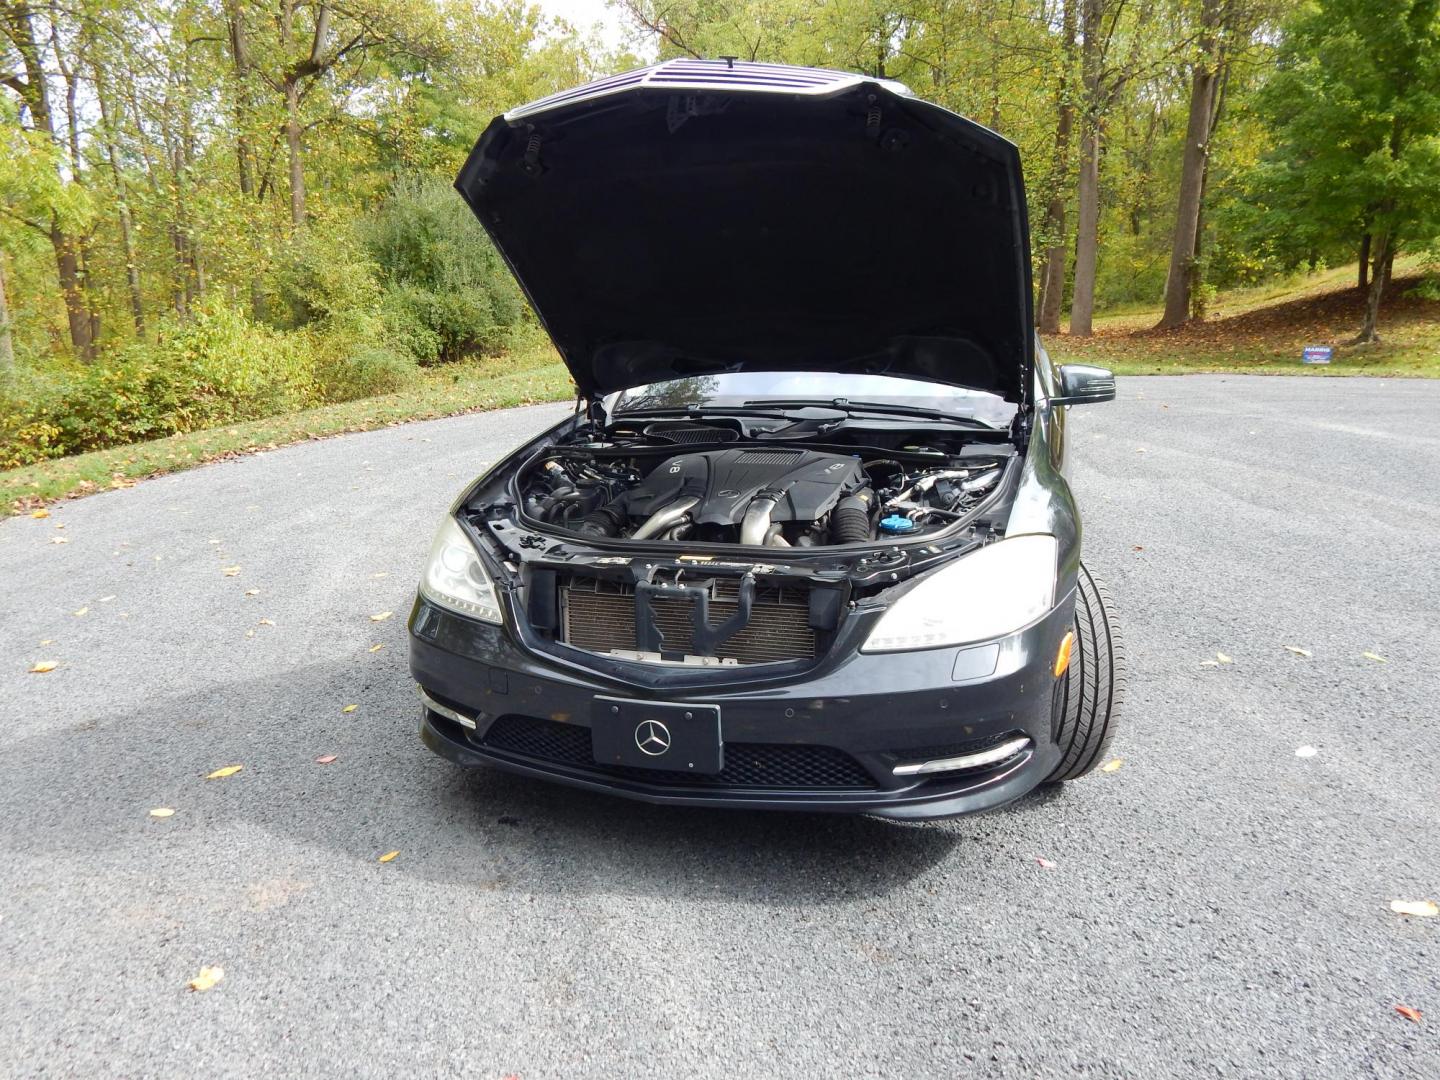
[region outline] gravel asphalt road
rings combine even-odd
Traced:
[[[1131,648],[1132,698],[1115,750],[1122,767],[978,818],[914,827],[872,819],[664,810],[448,765],[421,748],[403,629],[420,563],[441,513],[473,473],[565,411],[552,405],[417,424],[291,447],[143,483],[0,524],[0,1075],[102,1077],[332,1076],[605,1077],[1440,1077],[1440,919],[1395,915],[1391,899],[1440,899],[1440,619],[1440,382],[1302,378],[1183,377],[1121,380],[1121,400],[1072,415],[1072,475],[1086,518],[1087,561],[1113,585]],[[213,964],[225,978],[205,994],[185,985]]]

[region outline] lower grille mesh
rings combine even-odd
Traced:
[[[874,790],[875,784],[869,773],[849,755],[833,747],[805,745],[725,743],[725,769],[719,774],[705,775],[599,764],[593,758],[589,728],[521,715],[505,715],[494,721],[483,739],[483,746],[536,759],[654,785],[762,789]]]
[[[761,585],[757,588],[749,625],[718,646],[717,656],[746,664],[812,659],[816,656],[816,633],[809,625],[808,597],[800,590]],[[635,597],[630,587],[602,579],[575,577],[563,583],[561,591],[564,633],[567,644],[591,651],[636,650]],[[657,599],[652,603],[667,653],[693,654],[691,614],[694,602],[689,599]],[[736,582],[720,579],[709,604],[710,622],[717,624],[734,614],[738,606]]]

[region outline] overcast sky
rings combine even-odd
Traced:
[[[607,48],[617,49],[625,44],[626,26],[624,19],[618,11],[607,7],[606,0],[538,0],[539,5],[546,13],[566,20],[583,32],[598,27],[601,40]]]

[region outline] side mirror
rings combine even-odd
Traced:
[[[1116,383],[1112,372],[1106,369],[1086,365],[1066,364],[1059,367],[1060,394],[1050,399],[1050,405],[1063,406],[1114,401],[1116,394]]]

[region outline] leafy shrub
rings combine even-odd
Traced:
[[[425,364],[499,351],[509,342],[512,330],[523,321],[524,305],[511,275],[474,216],[448,185],[432,177],[397,181],[382,209],[360,227],[360,240],[378,268],[386,289],[382,306],[390,339]]]
[[[381,296],[379,268],[361,244],[346,229],[316,228],[302,232],[293,239],[274,267],[273,282],[280,308],[277,313],[283,325],[290,327],[308,326],[357,313],[377,312]]]
[[[340,402],[398,391],[411,383],[419,374],[414,358],[383,346],[371,345],[354,350],[327,348],[317,360],[315,372],[322,397],[328,402]]]
[[[201,308],[189,322],[163,327],[156,343],[133,343],[107,362],[91,367],[61,367],[48,372],[18,371],[0,387],[0,467],[8,468],[41,460],[291,411],[314,403],[319,397],[310,342],[304,337],[254,325],[234,310],[219,304]]]

